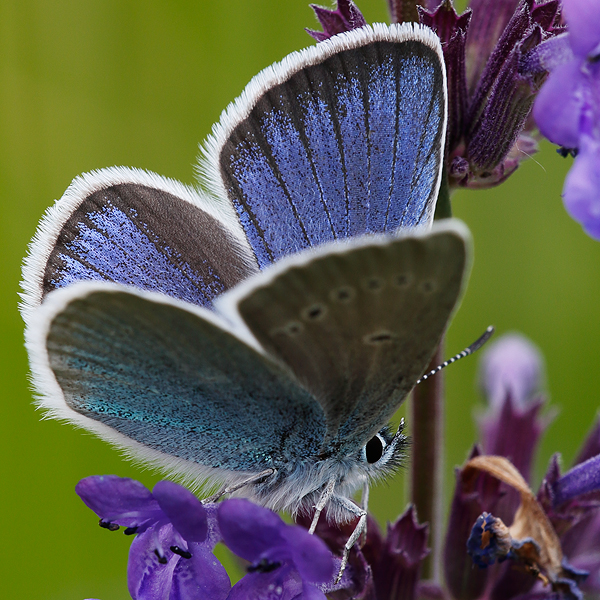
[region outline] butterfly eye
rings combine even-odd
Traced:
[[[383,439],[380,434],[377,434],[367,443],[364,449],[366,459],[367,463],[372,464],[378,462],[383,455],[384,449],[386,445],[387,445]]]

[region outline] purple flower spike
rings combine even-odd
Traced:
[[[468,106],[465,52],[467,34],[472,16],[472,12],[469,8],[463,15],[459,16],[450,2],[444,2],[434,13],[427,12],[423,7],[418,7],[421,23],[435,30],[441,41],[447,70],[448,94],[448,121],[446,145],[448,149],[455,149],[459,144],[464,132]],[[465,170],[464,175],[468,172],[468,160],[463,166]]]
[[[218,510],[218,521],[224,542],[231,551],[252,563],[246,576],[232,588],[229,600],[253,597],[269,598],[272,590],[277,590],[277,600],[288,600],[304,598],[312,600],[325,600],[325,595],[316,585],[329,583],[334,571],[334,562],[331,554],[322,540],[298,526],[291,526],[284,523],[279,516],[264,508],[257,506],[246,500],[234,499],[220,503]]]
[[[529,481],[534,454],[537,444],[551,417],[540,417],[540,412],[545,403],[544,397],[539,395],[544,369],[542,356],[536,347],[524,337],[518,334],[507,334],[491,344],[484,353],[480,363],[479,381],[489,405],[488,410],[478,418],[480,437],[485,454],[508,457],[525,479]],[[519,497],[515,490],[509,489],[494,510],[501,518],[510,521],[519,504]]]
[[[449,185],[453,187],[487,188],[498,185],[514,172],[522,160],[538,150],[533,133],[533,124],[529,118],[534,98],[546,74],[546,64],[551,62],[553,49],[547,46],[544,58],[526,60],[539,45],[562,31],[557,24],[559,5],[557,0],[537,4],[532,0],[472,0],[466,12],[459,16],[455,11],[451,0],[444,0],[433,10],[419,8],[420,21],[435,30],[440,37],[448,74],[449,119],[447,132],[446,163]]]
[[[307,33],[319,42],[328,39],[334,35],[355,29],[366,25],[366,21],[357,6],[350,0],[338,0],[336,10],[327,9],[316,5],[310,5],[323,28],[322,32],[306,29]]]
[[[575,54],[581,56],[593,55],[599,51],[600,37],[600,3],[596,0],[563,0],[563,11],[571,33],[571,45]]]

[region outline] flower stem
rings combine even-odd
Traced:
[[[412,442],[411,491],[410,496],[412,504],[416,507],[419,523],[429,522],[431,553],[423,562],[422,578],[440,582],[440,561],[442,530],[442,510],[443,464],[444,398],[443,371],[417,385],[412,394],[410,407],[411,415],[410,429]],[[432,369],[443,362],[443,350],[444,344],[442,340],[428,368]]]
[[[441,577],[442,525],[443,509],[444,405],[444,375],[442,371],[417,386],[413,391],[411,401],[411,418],[412,458],[410,499],[416,509],[419,522],[429,522],[431,553],[423,563],[422,577],[439,582]],[[452,217],[447,171],[444,166],[436,207],[434,219],[438,220]],[[443,336],[426,372],[435,368],[444,361],[444,338]]]
[[[452,217],[450,191],[448,177],[446,168],[444,165],[442,172],[442,178],[438,194],[434,216],[434,220],[438,220]]]

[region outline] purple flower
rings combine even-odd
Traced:
[[[499,184],[515,171],[521,161],[536,151],[537,146],[530,117],[533,101],[545,75],[544,69],[529,69],[525,57],[542,42],[559,33],[559,2],[554,0],[543,3],[526,0],[471,0],[468,9],[460,16],[455,12],[452,1],[446,0],[434,10],[419,8],[420,22],[435,30],[441,38],[448,75],[449,117],[447,133],[446,164],[449,186],[454,187],[486,188]]]
[[[307,33],[318,41],[323,41],[337,34],[352,30],[366,25],[366,21],[357,6],[350,0],[338,0],[336,10],[327,9],[316,5],[311,5],[319,22],[323,28],[322,32],[306,29]]]
[[[218,522],[224,543],[232,552],[251,563],[247,574],[232,589],[227,600],[243,600],[251,598],[271,598],[279,600],[325,600],[325,595],[320,587],[329,583],[334,575],[334,562],[330,551],[322,540],[308,533],[303,527],[286,525],[277,514],[242,499],[233,499],[220,503],[218,510]]]
[[[507,559],[513,561],[533,577],[539,578],[546,588],[550,586],[553,592],[571,600],[582,600],[583,596],[578,586],[586,580],[588,573],[570,565],[564,555],[560,539],[548,516],[517,469],[506,458],[495,456],[480,456],[469,461],[463,470],[467,479],[472,476],[473,471],[481,471],[509,485],[519,492],[521,503],[511,525],[507,527],[502,520],[485,512],[477,519],[467,543],[468,552],[479,567],[484,568]],[[508,597],[504,591],[501,597]]]
[[[425,524],[419,524],[414,506],[409,506],[401,516],[392,524],[388,524],[385,537],[373,517],[369,518],[366,538],[361,547],[354,547],[350,555],[349,566],[344,576],[346,580],[341,592],[334,596],[335,600],[350,598],[354,600],[406,600],[415,599],[422,596],[423,586],[420,578],[424,559],[431,553],[428,545],[429,527]],[[315,534],[325,541],[334,554],[340,555],[345,543],[357,523],[351,522],[341,527],[333,525],[324,518],[318,522]],[[297,522],[307,529],[311,522],[310,514],[298,518]]]
[[[564,16],[568,26],[569,33],[561,38],[560,62],[551,64],[551,74],[541,90],[534,107],[534,117],[542,133],[551,141],[562,146],[565,156],[569,153],[576,155],[574,164],[566,179],[563,191],[564,204],[570,215],[583,226],[584,230],[593,238],[600,239],[600,64],[598,60],[600,53],[600,2],[596,0],[563,0]],[[546,56],[536,56],[541,63]]]
[[[192,600],[198,598],[209,600],[225,600],[231,587],[227,573],[211,552],[219,537],[213,507],[205,507],[193,494],[183,487],[168,481],[158,481],[151,494],[140,482],[115,476],[93,476],[82,480],[76,485],[76,491],[86,505],[100,516],[100,525],[113,531],[122,526],[126,527],[125,534],[137,534],[130,548],[128,568],[128,587],[133,600]]]
[[[541,417],[540,413],[546,402],[544,395],[540,392],[544,376],[543,359],[538,349],[521,334],[508,334],[491,343],[485,350],[480,362],[479,381],[487,401],[488,409],[478,417],[479,432],[484,453],[508,457],[529,482],[534,451],[541,436],[555,413]],[[507,504],[512,503],[512,511],[516,510],[518,503],[517,495],[509,492],[502,501]]]
[[[431,553],[427,545],[428,539],[428,524],[419,524],[414,506],[409,506],[394,524],[388,524],[386,537],[382,536],[379,529],[374,521],[369,524],[367,541],[362,551],[372,570],[375,591],[377,600],[384,600],[409,599],[419,597],[419,583],[423,560]]]

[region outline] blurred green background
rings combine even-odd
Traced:
[[[31,403],[21,323],[17,310],[20,263],[40,216],[80,172],[112,165],[137,166],[192,184],[198,145],[227,104],[236,97],[254,74],[290,52],[313,43],[302,28],[317,26],[305,0],[151,1],[2,0],[0,6],[0,220],[2,416],[0,442],[2,465],[0,579],[5,598],[126,600],[125,568],[129,540],[98,528],[96,519],[72,491],[76,482],[87,475],[112,473],[135,477],[151,486],[159,477],[121,460],[106,444],[67,425],[41,420]],[[561,159],[548,144],[506,183],[490,192],[462,192],[454,198],[454,211],[471,227],[475,242],[475,264],[467,294],[447,338],[447,354],[459,351],[493,323],[500,333],[519,329],[539,345],[546,357],[550,400],[561,411],[544,438],[537,460],[537,482],[552,452],[560,451],[568,464],[594,418],[599,401],[598,358],[600,354],[600,243],[590,240],[565,213],[559,193],[571,160]],[[481,401],[474,385],[477,359],[472,357],[447,370],[447,436],[446,488],[450,490],[453,466],[461,463],[475,438],[472,411]],[[372,492],[372,508],[382,523],[404,509],[403,473]],[[368,22],[387,20],[385,0],[359,1]]]

